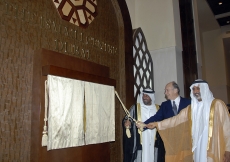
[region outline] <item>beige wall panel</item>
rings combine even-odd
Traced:
[[[209,83],[209,84],[214,86],[219,85],[226,85],[226,79],[225,60],[223,43],[220,30],[214,30],[212,31],[203,33],[203,43],[205,62],[206,79]]]
[[[227,86],[226,78],[225,59],[223,43],[220,29],[211,31],[207,32],[204,32],[202,36],[203,36],[203,45],[204,59],[203,61],[205,66],[203,66],[203,70],[205,71],[205,78],[209,84],[209,85],[214,92],[214,97],[219,98],[227,102],[227,89],[226,84]]]
[[[181,40],[180,33],[177,31],[180,31],[180,19],[179,13],[178,9],[179,7],[177,2],[173,0],[158,1],[148,0],[143,1],[135,0],[126,0],[128,5],[131,16],[133,28],[136,28],[141,27],[146,37],[146,40],[148,44],[148,47],[150,51],[167,47],[178,46],[181,48]],[[176,40],[177,35],[179,40],[180,41]],[[175,23],[179,23],[179,24],[175,24]],[[176,18],[177,20],[174,19]]]

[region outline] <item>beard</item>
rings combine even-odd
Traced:
[[[195,93],[193,94],[195,98],[199,101],[201,101],[202,100],[201,95],[200,93]]]
[[[151,105],[151,100],[149,100],[143,99],[143,103],[146,105]]]

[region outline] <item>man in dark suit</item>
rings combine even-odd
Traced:
[[[137,121],[137,127],[139,128],[144,126],[152,122],[161,121],[168,118],[173,117],[173,116],[178,114],[181,110],[191,104],[191,100],[189,99],[184,98],[179,95],[180,91],[179,87],[176,82],[172,81],[173,82],[168,83],[165,88],[165,92],[164,93],[167,100],[161,104],[160,108],[155,115],[146,120],[144,123],[139,121],[138,123]],[[165,160],[165,151],[164,147],[163,142],[162,140],[157,140],[161,142],[155,144],[155,147],[157,147],[158,153],[157,152],[158,155],[157,162],[164,162]],[[158,133],[157,138],[160,138],[159,134]]]

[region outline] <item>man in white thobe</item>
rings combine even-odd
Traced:
[[[124,147],[124,158],[123,162],[154,162],[154,147],[155,143],[156,129],[152,130],[146,130],[142,132],[136,128],[135,122],[129,120],[128,121],[126,117],[123,121],[124,130],[123,133],[127,127],[131,132],[131,136],[132,137],[128,138],[124,132],[124,135],[123,134],[124,139],[123,143]],[[138,103],[132,106],[130,110],[130,115],[135,119],[142,121],[144,121],[148,119],[156,113],[159,108],[159,106],[155,105],[154,100],[155,102],[154,91],[150,89],[145,89],[140,95],[140,103]]]

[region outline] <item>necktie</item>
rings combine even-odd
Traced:
[[[173,101],[173,109],[174,115],[177,115],[177,107],[175,103],[175,101]]]

